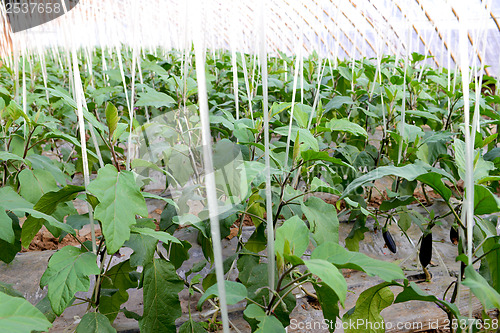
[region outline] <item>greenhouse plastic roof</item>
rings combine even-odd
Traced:
[[[13,33],[7,23],[5,7],[1,6],[0,26],[3,31],[0,35],[0,55],[17,54],[25,51],[38,52],[46,47],[59,46],[70,48],[74,46],[117,46],[121,43],[146,48],[160,47],[182,49],[191,45],[193,34],[203,33],[206,48],[214,49],[229,49],[242,52],[253,53],[258,50],[260,30],[265,26],[268,53],[275,55],[280,51],[286,54],[307,55],[315,51],[322,57],[343,58],[381,57],[384,53],[403,57],[413,51],[432,56],[427,62],[436,66],[455,67],[460,58],[458,36],[461,25],[468,30],[468,48],[471,65],[485,64],[489,66],[488,74],[496,76],[500,73],[500,1],[494,0],[312,0],[271,0],[261,1],[223,0],[156,0],[150,1],[124,0],[80,0],[76,6],[65,15],[50,22],[24,31]],[[266,25],[260,24],[263,12]],[[194,31],[201,25],[201,31]]]

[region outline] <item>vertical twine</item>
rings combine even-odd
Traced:
[[[271,187],[270,164],[269,131],[268,89],[267,55],[266,44],[267,42],[266,37],[265,0],[261,0],[260,7],[260,55],[262,82],[263,100],[264,133],[265,149],[265,160],[266,206],[267,232],[267,238],[268,246],[267,250],[268,262],[268,280],[270,291],[270,296],[272,296],[272,290],[274,290],[275,280],[275,252],[274,229],[273,221],[272,198]]]
[[[206,192],[209,210],[214,256],[216,274],[222,322],[224,333],[229,332],[229,324],[224,276],[220,228],[218,216],[218,208],[215,177],[213,168],[212,145],[212,140],[210,130],[210,125],[206,83],[204,47],[202,37],[203,31],[201,7],[203,7],[201,1],[197,0],[193,8],[197,8],[194,22],[198,28],[194,36],[194,42],[196,69],[198,88],[198,95],[202,133],[203,153],[205,172]]]

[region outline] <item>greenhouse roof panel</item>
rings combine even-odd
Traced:
[[[417,52],[432,56],[426,63],[435,66],[455,66],[459,59],[458,44],[458,32],[461,24],[467,24],[471,63],[481,61],[490,66],[489,74],[499,75],[498,41],[500,34],[500,3],[496,1],[396,0],[273,0],[264,1],[268,52],[276,55],[279,51],[289,54],[299,54],[306,55],[316,51],[322,57],[345,58],[377,57],[383,54],[396,54],[403,57],[408,53]],[[0,25],[3,31],[0,35],[0,51],[4,58],[15,49],[33,52],[48,47],[94,46],[99,45],[116,46],[122,43],[148,48],[160,46],[169,49],[183,49],[192,42],[194,34],[203,33],[206,47],[212,49],[222,48],[251,53],[258,51],[260,29],[259,20],[261,11],[260,2],[225,0],[214,1],[155,0],[145,3],[132,0],[80,0],[76,7],[63,16],[47,23],[21,32],[13,33],[9,27],[5,7],[1,7]],[[200,7],[202,32],[194,31],[194,20],[198,19],[194,12]]]

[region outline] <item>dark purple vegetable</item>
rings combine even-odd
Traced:
[[[384,231],[383,233],[383,237],[386,245],[389,250],[394,253],[398,252],[397,251],[397,247],[389,231]]]
[[[432,233],[428,233],[428,234],[424,236],[422,240],[420,249],[419,258],[421,264],[424,268],[428,266],[431,260],[432,256]]]
[[[459,240],[459,237],[458,228],[454,226],[451,226],[450,231],[450,242],[451,240],[452,244],[457,245]]]

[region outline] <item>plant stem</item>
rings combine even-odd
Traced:
[[[486,256],[492,252],[499,250],[499,247],[494,247],[494,248],[484,253],[473,261],[473,264],[477,263],[479,261]]]
[[[282,299],[283,299],[291,293],[296,287],[300,287],[303,284],[307,282],[308,281],[303,281],[295,287],[288,290],[281,298]],[[270,313],[273,313],[277,307],[280,303],[281,302],[276,302],[276,304],[271,308]],[[310,273],[307,274],[302,277],[308,276],[307,275],[309,274],[313,275]]]
[[[457,214],[456,212],[449,202],[450,201],[445,201],[447,205],[448,206],[455,217],[460,226],[464,229],[466,229],[466,228],[463,224],[460,218]]]
[[[432,204],[427,194],[425,188],[425,186],[422,182],[421,186],[423,194],[426,200],[427,204],[428,205],[430,206]]]
[[[311,276],[312,276],[312,273],[309,272],[309,273],[303,275],[298,278],[295,279],[290,282],[279,290],[279,292],[285,290],[292,285],[297,282],[304,278]],[[293,287],[292,289],[294,289]]]
[[[37,127],[36,124],[30,132],[27,138],[25,145],[25,147],[23,155],[23,159],[25,159],[30,148],[30,143],[32,136],[34,132]]]

